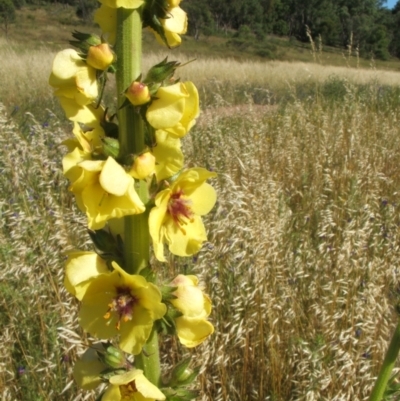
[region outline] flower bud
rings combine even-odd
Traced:
[[[125,92],[125,95],[128,99],[134,106],[138,106],[143,105],[147,103],[151,100],[151,98],[148,86],[146,84],[136,81],[134,81]]]
[[[155,159],[154,155],[148,152],[142,154],[136,158],[129,173],[132,176],[137,179],[145,179],[150,175],[154,173],[155,167]]]
[[[119,368],[125,366],[126,362],[123,352],[116,348],[112,346],[108,346],[106,352],[104,356],[104,362],[109,366],[113,368]]]
[[[107,69],[112,63],[114,59],[114,55],[110,47],[107,43],[102,43],[95,46],[91,46],[88,51],[87,58],[86,60],[87,64],[98,70],[102,70],[103,71]]]

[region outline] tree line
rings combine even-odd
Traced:
[[[381,59],[387,59],[391,56],[400,57],[400,0],[399,0],[393,10],[385,9],[383,0],[240,0],[185,0],[184,4],[190,20],[189,33],[194,36],[239,30],[244,26],[248,27],[257,39],[269,34],[292,37],[305,43],[310,40],[309,36],[310,32],[314,40],[320,39],[324,45],[345,48],[349,46],[359,51],[360,55],[368,57],[372,56]]]
[[[373,57],[385,60],[391,56],[400,57],[400,0],[392,11],[384,7],[384,0],[238,0],[184,0],[182,7],[187,11],[189,19],[189,34],[195,37],[224,34],[229,34],[242,31],[253,36],[255,41],[264,40],[267,35],[287,36],[305,42],[310,41],[309,34],[315,41],[320,40],[324,45],[347,49],[349,45],[363,57]],[[98,4],[96,0],[40,0],[40,4],[51,2],[66,3],[76,7],[78,17],[88,19]],[[0,22],[3,8],[3,14],[10,15],[12,6],[18,8],[27,3],[38,4],[39,0],[0,0]]]

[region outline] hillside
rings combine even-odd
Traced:
[[[393,57],[386,61],[375,59],[372,55],[366,58],[358,57],[356,48],[343,48],[324,45],[316,39],[313,43],[300,41],[292,37],[272,35],[266,35],[263,40],[258,40],[247,26],[236,31],[231,29],[212,35],[199,34],[197,38],[188,35],[184,37],[185,45],[176,51],[192,57],[232,58],[236,60],[272,60],[314,62],[324,65],[372,68],[395,70],[400,70],[400,61]],[[87,32],[97,32],[97,27],[91,24],[86,24],[76,16],[76,8],[67,4],[57,4],[37,5],[27,5],[16,11],[15,21],[8,28],[8,41],[23,52],[30,49],[47,48],[55,51],[65,47],[65,43],[71,38],[71,31],[75,29]],[[151,45],[154,37],[150,34],[144,36],[146,42]]]

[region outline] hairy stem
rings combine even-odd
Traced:
[[[117,44],[116,48],[117,58],[117,85],[118,105],[119,109],[125,101],[123,94],[130,84],[140,76],[141,72],[142,48],[142,23],[140,10],[133,10],[118,8],[117,13]],[[150,253],[150,239],[148,223],[148,213],[124,217],[124,247],[125,269],[129,274],[137,274],[149,265]],[[120,153],[122,157],[132,154],[140,154],[145,148],[145,141],[143,125],[140,115],[134,111],[132,107],[125,107],[118,110]],[[153,384],[158,385],[160,380],[160,368],[158,338],[157,333],[153,331],[141,354],[135,356],[135,365],[143,370],[145,375]],[[145,181],[140,181],[136,186],[136,190],[144,204],[148,204],[148,191]]]

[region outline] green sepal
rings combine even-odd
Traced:
[[[200,369],[201,368],[195,368],[192,373],[189,374],[185,379],[179,380],[179,385],[184,386],[186,386],[192,384],[193,382],[197,377],[199,373]]]
[[[101,230],[88,230],[89,235],[94,245],[94,250],[102,259],[106,261],[110,269],[111,267],[111,262],[115,261],[119,266],[124,267],[124,261],[123,242],[120,236],[114,237],[108,230],[103,229]]]
[[[102,139],[103,147],[103,151],[104,155],[108,157],[109,156],[114,157],[112,158],[117,159],[119,154],[119,142],[116,138],[106,137]]]
[[[175,389],[171,388],[162,388],[161,390],[166,397],[166,401],[189,401],[194,399],[198,397],[199,396],[199,392],[195,390],[188,390],[180,388]]]
[[[157,146],[156,139],[156,130],[151,126],[147,120],[146,115],[149,104],[140,107],[140,112],[144,125],[143,123],[145,139],[145,144],[151,149]]]
[[[180,65],[180,63],[176,61],[172,61],[168,62],[168,57],[167,57],[159,63],[150,68],[143,82],[148,84],[150,92],[153,96],[159,88],[159,86],[153,84],[160,84],[171,79],[174,75],[175,71]]]
[[[166,286],[162,286],[160,289],[162,296],[162,300],[163,302],[172,300],[178,298],[172,293],[176,291],[178,287]]]
[[[104,363],[111,368],[116,369],[122,368],[126,366],[126,359],[123,352],[120,350],[111,345],[109,345],[106,349],[106,351],[104,355]]]
[[[103,350],[97,350],[96,352],[100,362],[105,365],[105,369],[99,374],[104,380],[110,376],[126,371],[130,365],[125,356],[124,352],[119,349],[115,347],[109,342],[105,343],[101,343]]]
[[[191,361],[191,357],[188,357],[179,362],[173,369],[171,373],[171,378],[169,382],[168,381],[168,386],[173,388],[179,384],[181,380],[180,380],[185,373],[186,369],[188,369],[189,365]]]
[[[148,267],[144,268],[141,270],[140,271],[140,275],[144,277],[148,282],[155,282],[156,276],[153,270],[149,265]]]
[[[81,32],[77,31],[73,31],[72,35],[76,40],[69,41],[69,44],[79,49],[83,54],[80,55],[84,58],[85,58],[88,51],[91,46],[95,46],[101,44],[102,42],[100,37],[99,36]]]
[[[119,375],[124,373],[128,370],[126,369],[119,369],[107,368],[100,373],[101,378],[108,381],[112,376]]]
[[[175,335],[176,333],[176,324],[175,320],[180,317],[183,316],[182,312],[181,312],[175,308],[169,303],[167,303],[167,311],[163,318],[159,320],[159,324],[158,331],[163,333],[164,334]]]

